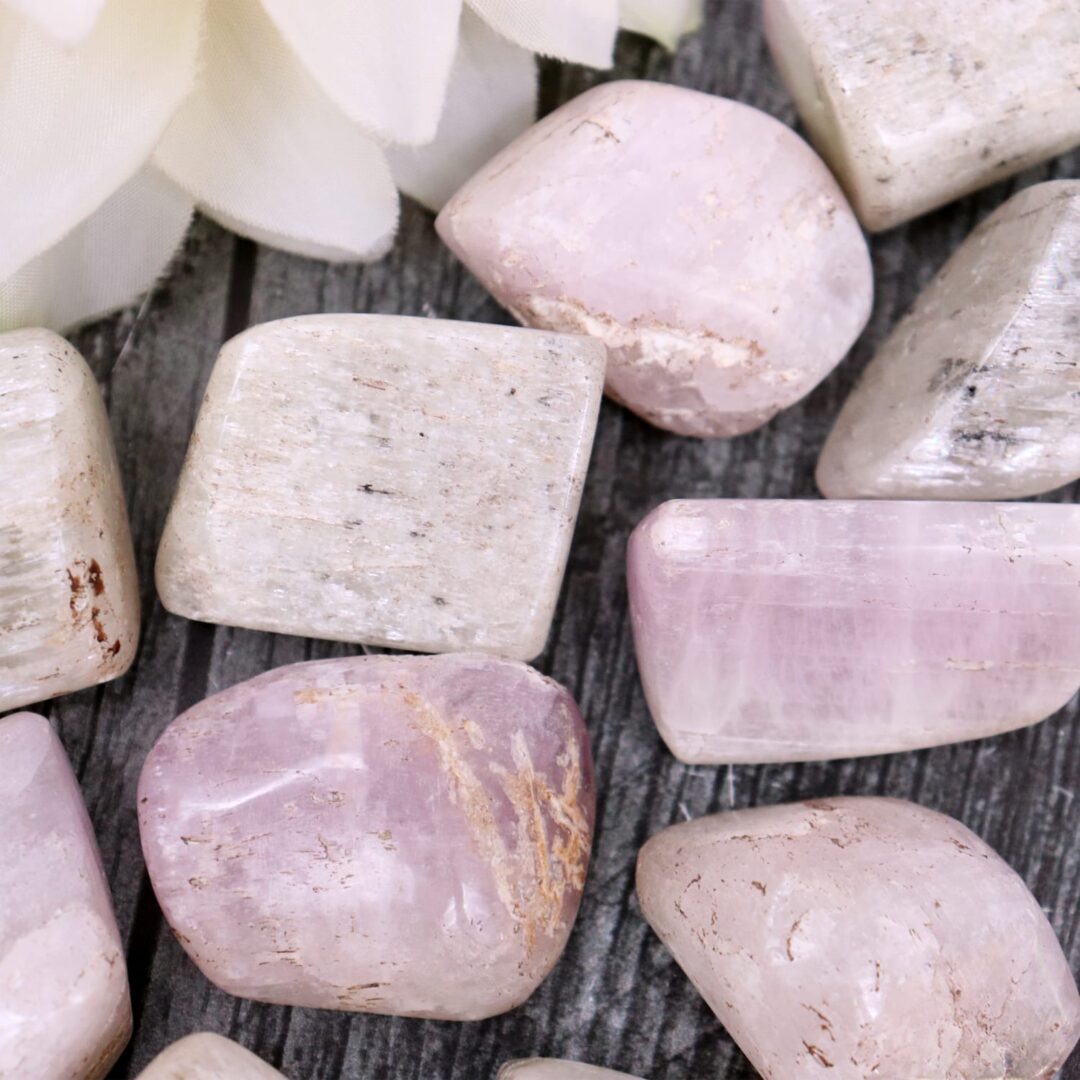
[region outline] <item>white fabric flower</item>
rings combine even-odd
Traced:
[[[536,108],[536,53],[600,67],[610,66],[618,23],[672,45],[701,21],[703,0],[0,0],[0,214],[0,329],[30,324],[64,328],[111,311],[149,288],[177,247],[195,207],[246,237],[305,255],[332,260],[368,260],[384,254],[396,233],[399,189],[435,210],[482,163],[532,122]]]

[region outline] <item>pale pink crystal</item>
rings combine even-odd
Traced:
[[[670,749],[682,760],[696,763],[798,761],[899,751],[987,736],[1040,721],[1065,704],[1080,684],[1080,507],[1072,505],[714,500],[666,503],[642,522],[631,537],[628,561],[631,613],[639,668],[653,717]]]
[[[144,767],[139,793],[140,826],[148,870],[163,911],[183,945],[208,978],[229,993],[284,1004],[462,1020],[492,1016],[524,1002],[559,958],[576,916],[591,846],[594,796],[589,746],[579,712],[566,690],[523,664],[470,654],[431,657],[359,657],[282,667],[210,698],[177,718],[154,747]]]
[[[637,888],[644,915],[762,1076],[783,1080],[862,1080],[874,1076],[894,1080],[1037,1080],[1052,1077],[1080,1036],[1080,996],[1052,928],[1023,880],[960,822],[910,803],[878,798],[839,798],[722,814],[668,828],[645,844],[638,861]]]
[[[131,1035],[131,1013],[124,955],[92,828],[76,780],[61,743],[44,717],[21,712],[0,721],[0,1077],[12,1080],[96,1080],[105,1076]]]
[[[607,389],[612,396],[660,427],[692,436],[729,436],[754,429],[807,394],[844,357],[868,319],[874,286],[865,241],[840,188],[816,154],[792,130],[757,109],[684,88],[645,82],[613,82],[593,89],[556,110],[494,158],[451,199],[436,221],[441,237],[502,303],[529,326],[593,334],[609,346]]]

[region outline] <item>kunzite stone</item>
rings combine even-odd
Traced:
[[[637,892],[647,920],[761,1075],[779,1080],[864,1080],[869,1077],[939,1080],[1037,1080],[1052,1077],[1080,1036],[1080,997],[1054,931],[1023,881],[995,852],[956,820],[907,802],[875,798],[839,798],[720,814],[671,827],[649,840],[638,857]]]
[[[638,663],[651,712],[665,741],[677,758],[690,763],[747,763],[815,760],[908,750],[992,735],[1040,721],[1067,703],[1080,683],[1080,507],[1072,505],[713,500],[666,503],[646,518],[631,536],[628,560],[630,606]]]
[[[5,478],[0,508],[0,713],[121,676],[134,658],[139,630],[139,597],[131,538],[107,415],[94,376],[78,352],[60,337],[46,330],[21,330],[0,335],[0,460]]]
[[[529,660],[545,645],[563,575],[597,420],[605,362],[604,348],[587,338],[504,327],[414,318],[344,314],[293,318],[258,326],[225,344],[213,370],[157,558],[157,587],[167,609],[190,618],[278,632],[427,651],[476,650]]]
[[[610,394],[652,423],[680,434],[711,437],[749,432],[807,394],[843,358],[867,321],[872,299],[872,274],[864,238],[840,189],[818,156],[789,128],[756,109],[692,90],[646,82],[613,82],[591,90],[551,114],[500,153],[456,194],[436,220],[441,237],[502,303],[527,325],[593,334],[611,350],[606,385]]]
[[[1074,0],[975,0],[963,3],[914,0],[764,0],[764,26],[772,54],[816,146],[843,182],[865,227],[885,230],[1080,144],[1080,9]]]
[[[44,717],[21,712],[0,721],[0,1076],[7,1080],[98,1080],[105,1076],[129,1039],[132,1022],[125,959],[93,831],[75,778],[61,743]]]
[[[156,1057],[139,1075],[138,1080],[282,1080],[282,1074],[236,1043],[213,1033],[198,1033],[186,1037],[174,1043]]]
[[[282,1004],[459,1020],[489,1017],[523,1003],[549,972],[565,946],[579,905],[591,844],[595,795],[587,736],[577,708],[566,690],[523,664],[477,655],[364,657],[299,664],[272,671],[206,700],[176,719],[154,747],[143,770],[138,797],[143,848],[155,893],[181,943],[208,978],[229,993]]]
[[[498,1080],[636,1080],[628,1074],[571,1061],[535,1058],[510,1062],[503,1066],[498,1075]]]
[[[870,364],[840,414],[819,461],[818,483],[825,495],[843,497],[990,499],[1024,497],[1050,490],[1080,477],[1080,334],[1076,325],[1080,308],[1080,181],[1061,181],[1032,186],[1012,198],[978,228],[941,271]]]

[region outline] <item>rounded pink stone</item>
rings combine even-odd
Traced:
[[[139,807],[142,841],[151,880],[166,917],[189,955],[215,984],[233,994],[281,1004],[458,1020],[493,1016],[525,1001],[549,972],[565,946],[578,909],[591,846],[595,797],[590,752],[582,717],[567,690],[523,664],[473,654],[426,657],[355,657],[282,667],[207,699],[175,720],[151,751],[140,779]]]
[[[696,91],[657,83],[622,81],[596,87],[555,111],[496,156],[451,199],[436,221],[441,237],[501,302],[528,326],[593,334],[609,346],[607,389],[612,396],[660,427],[690,436],[731,436],[754,429],[807,394],[844,357],[868,320],[873,294],[872,271],[864,237],[839,185],[811,148],[787,126],[754,108]]]

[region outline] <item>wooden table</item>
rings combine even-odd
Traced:
[[[135,1016],[135,1038],[112,1075],[131,1078],[166,1044],[197,1029],[218,1030],[254,1049],[294,1080],[347,1077],[374,1080],[489,1080],[507,1058],[537,1054],[575,1057],[658,1080],[751,1077],[755,1075],[638,913],[633,890],[634,854],[647,836],[672,822],[722,809],[844,793],[906,797],[956,816],[992,844],[1024,877],[1044,905],[1076,970],[1080,967],[1080,752],[1075,705],[1034,728],[982,742],[864,760],[788,766],[712,768],[681,766],[663,748],[649,718],[634,666],[622,565],[627,534],[651,507],[672,496],[814,497],[813,464],[834,415],[874,348],[965,234],[1019,185],[1078,174],[1080,155],[1074,154],[872,241],[878,294],[873,320],[851,358],[808,399],[749,437],[710,443],[668,436],[606,402],[556,627],[539,666],[572,689],[588,719],[599,776],[599,832],[582,912],[567,953],[549,980],[526,1006],[489,1022],[457,1025],[264,1006],[230,997],[211,986],[187,959],[163,922],[142,867],[135,810],[136,778],[149,747],[174,715],[206,695],[283,663],[350,653],[349,647],[192,623],[165,613],[154,597],[152,572],[155,550],[208,373],[220,342],[252,323],[308,312],[382,312],[499,322],[511,321],[437,241],[429,214],[406,204],[397,247],[378,265],[333,267],[257,247],[198,220],[171,274],[142,306],[76,336],[107,392],[133,524],[146,618],[141,649],[130,675],[113,684],[58,700],[48,707],[78,770],[98,835],[128,951]],[[625,37],[619,48],[618,74],[666,80],[742,100],[794,123],[794,110],[771,65],[760,34],[757,0],[712,0],[706,31],[687,41],[674,59],[641,38]],[[541,100],[547,109],[607,76],[546,65]],[[1067,1076],[1080,1077],[1076,1054]]]

